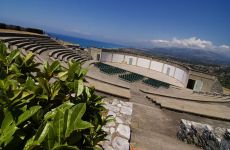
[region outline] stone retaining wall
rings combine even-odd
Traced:
[[[104,141],[103,140],[102,145],[105,150],[129,150],[130,143],[129,145],[130,137],[130,129],[131,119],[133,104],[129,102],[125,102],[120,100],[114,99],[113,100],[105,99],[104,102],[106,103],[106,107],[108,110],[108,115],[112,115],[115,118],[113,122],[108,123],[104,128],[103,126],[103,130],[108,133],[108,136],[105,138],[109,140],[108,141]]]
[[[182,141],[189,144],[193,144],[197,146],[206,150],[230,150],[230,129],[227,129],[218,127],[214,127],[207,124],[203,124],[195,122],[182,119],[179,127],[179,131],[177,133],[177,138]]]
[[[215,80],[214,84],[212,85],[211,90],[210,92],[215,93],[223,93],[223,88],[221,84],[218,80]]]

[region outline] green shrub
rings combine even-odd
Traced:
[[[0,149],[23,149],[27,150],[38,149],[100,149],[99,141],[105,140],[106,133],[101,129],[111,118],[103,116],[104,108],[101,96],[96,95],[94,89],[84,85],[84,78],[87,72],[87,70],[81,68],[81,65],[77,62],[73,61],[69,63],[68,69],[63,68],[58,61],[54,61],[52,64],[46,63],[41,66],[33,61],[34,56],[31,52],[25,57],[21,55],[19,50],[9,51],[4,44],[0,43],[0,123],[1,127],[0,132]]]

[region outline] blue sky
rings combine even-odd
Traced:
[[[0,22],[36,27],[44,29],[48,31],[97,40],[131,45],[152,46],[189,46],[194,47],[199,46],[207,48],[211,47],[213,48],[220,47],[229,49],[230,41],[230,0],[1,0],[0,11]]]

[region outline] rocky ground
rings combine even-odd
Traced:
[[[105,138],[108,140],[101,143],[104,149],[107,150],[129,150],[130,144],[129,145],[131,131],[130,129],[131,119],[133,104],[129,102],[125,102],[120,100],[114,99],[104,99],[104,101],[108,110],[108,114],[106,115],[110,115],[114,117],[114,121],[108,123],[103,129],[106,133],[107,131],[108,136]]]
[[[223,128],[210,126],[210,125],[182,119],[180,124],[180,128],[178,132],[177,133],[177,138],[182,141],[189,144],[193,144],[206,150],[229,150],[230,148],[230,129]]]

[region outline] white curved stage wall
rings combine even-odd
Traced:
[[[160,72],[162,72],[163,68],[163,66],[164,64],[160,62],[155,61],[151,61],[150,69]]]
[[[188,73],[182,69],[172,65],[167,64],[162,62],[158,62],[158,61],[134,56],[126,54],[122,54],[106,52],[102,52],[101,59],[102,62],[107,62],[124,63],[130,65],[132,65],[149,69],[163,73],[167,75],[176,79],[184,84],[186,84],[186,83],[188,79]]]
[[[101,61],[104,62],[112,62],[112,53],[104,52],[103,52],[101,56]]]
[[[137,63],[137,57],[126,55],[125,56],[125,60],[124,60],[127,64],[132,65],[136,65]],[[129,63],[130,60],[131,60],[133,61]]]
[[[118,54],[113,54],[112,61],[113,62],[120,63],[124,61],[124,55]]]
[[[150,64],[150,60],[141,58],[138,58],[137,62],[137,66],[145,68],[149,68]]]
[[[169,76],[174,77],[174,75],[175,67],[167,64],[164,64],[163,73],[168,75]]]

